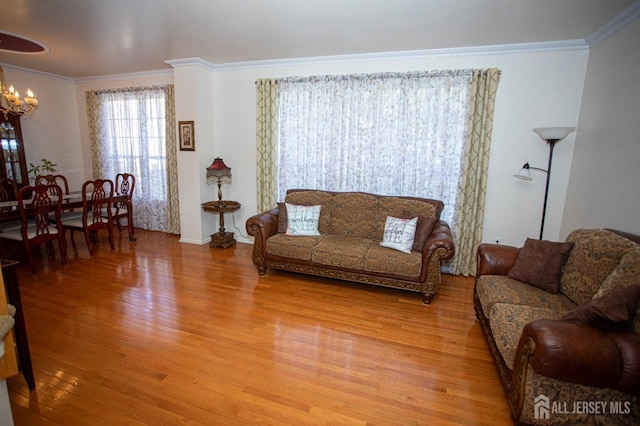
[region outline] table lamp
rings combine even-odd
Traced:
[[[207,184],[217,183],[218,187],[218,198],[217,207],[224,207],[227,205],[222,201],[222,197],[221,184],[223,183],[230,184],[232,176],[231,173],[231,168],[228,167],[221,158],[216,157],[211,165],[212,166],[207,167]]]

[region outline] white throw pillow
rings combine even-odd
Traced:
[[[308,206],[295,205],[286,203],[287,219],[287,229],[284,235],[295,236],[319,236],[318,226],[321,207],[320,205]]]
[[[381,246],[397,250],[406,253],[410,253],[413,245],[418,218],[416,217],[412,219],[403,219],[387,216],[384,231],[383,240],[380,244]]]

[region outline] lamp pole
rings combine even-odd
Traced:
[[[513,175],[517,178],[527,180],[531,180],[529,170],[533,169],[547,174],[546,181],[542,214],[539,239],[542,240],[543,236],[546,213],[550,180],[551,166],[552,168],[553,151],[556,143],[562,140],[576,129],[575,127],[550,127],[546,128],[534,128],[533,131],[539,135],[549,146],[549,154],[547,170],[529,166],[529,163],[525,163],[520,173]]]
[[[547,205],[549,187],[550,181],[550,177],[552,162],[554,146],[561,139],[549,139],[545,141],[548,143],[550,151],[549,152],[549,157],[547,171],[545,191],[544,198],[541,223],[539,240],[543,240],[543,235],[545,220]]]

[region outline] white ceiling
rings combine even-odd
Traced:
[[[0,52],[0,63],[75,78],[170,69],[164,61],[199,57],[215,65],[244,62],[435,49],[573,40],[584,40],[617,17],[637,0],[232,0],[0,0],[0,30],[20,35],[44,44],[50,49],[49,53],[34,55]]]

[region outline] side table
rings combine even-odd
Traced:
[[[211,235],[210,247],[217,247],[228,248],[236,243],[233,232],[226,232],[224,226],[224,213],[232,213],[240,209],[241,207],[240,203],[233,201],[211,201],[202,204],[203,210],[213,213],[219,213],[220,228],[218,232]]]

